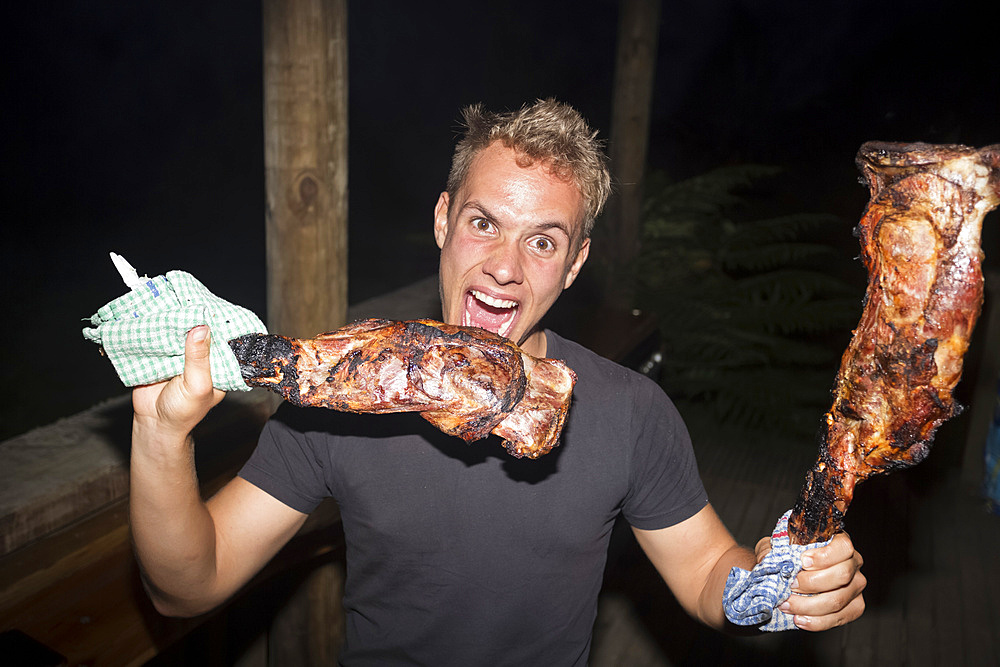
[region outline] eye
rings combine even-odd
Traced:
[[[546,253],[550,253],[554,250],[555,246],[552,240],[546,237],[536,237],[531,241],[531,245],[535,250]]]
[[[487,233],[491,231],[493,227],[492,222],[484,218],[479,217],[471,219],[471,223],[473,227],[476,231],[481,232]]]

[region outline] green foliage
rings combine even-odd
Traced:
[[[643,243],[636,267],[636,291],[640,306],[658,315],[664,339],[662,384],[675,401],[694,404],[698,411],[723,424],[797,434],[813,433],[821,415],[829,406],[829,393],[844,337],[831,346],[830,333],[845,334],[856,322],[861,309],[859,290],[836,276],[835,268],[848,259],[815,233],[839,222],[830,216],[803,214],[745,220],[746,201],[738,193],[749,193],[753,185],[778,173],[777,169],[759,166],[726,167],[683,182],[669,183],[656,174],[648,180]]]

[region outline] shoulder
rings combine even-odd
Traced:
[[[283,431],[304,434],[319,432],[324,432],[330,430],[330,411],[325,409],[313,407],[299,407],[283,401],[268,421],[268,426]]]
[[[614,430],[618,445],[643,441],[655,430],[670,434],[670,439],[687,437],[683,419],[660,385],[648,377],[599,355],[583,346],[546,330],[550,344],[547,349],[548,356],[561,359],[577,374],[577,382],[573,391],[573,406],[568,417],[572,423],[588,422],[586,429]]]
[[[606,400],[612,400],[616,397],[627,398],[631,400],[642,399],[658,402],[671,403],[660,386],[648,377],[602,356],[589,349],[550,330],[546,330],[547,344],[547,356],[564,361],[577,375],[578,383],[574,393],[585,393],[596,392]]]
[[[574,404],[569,413],[571,438],[578,437],[584,441],[601,440],[595,447],[602,465],[622,480],[622,513],[633,527],[650,530],[672,525],[692,516],[704,507],[707,498],[698,473],[690,438],[682,417],[661,387],[648,377],[602,357],[576,343],[552,334],[548,339],[552,344],[547,350],[549,356],[561,358],[578,374],[578,381],[574,391]]]

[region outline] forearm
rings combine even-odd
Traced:
[[[706,505],[701,511],[681,523],[659,530],[633,530],[640,545],[682,606],[691,616],[712,627],[720,630],[733,628],[726,622],[723,606],[723,594],[727,577],[733,566],[751,570],[756,561],[753,551],[739,545],[720,520],[711,505]]]
[[[698,600],[698,617],[704,623],[718,630],[732,630],[737,628],[726,620],[723,605],[723,594],[729,573],[733,567],[739,567],[750,571],[756,563],[756,558],[754,552],[744,546],[734,545],[719,557],[705,579],[705,583]]]
[[[194,447],[190,437],[157,433],[154,428],[145,428],[136,420],[133,425],[131,465],[130,510],[131,529],[136,552],[150,596],[158,610],[168,615],[194,615],[208,610],[222,600],[216,600],[216,536],[214,523],[201,497],[194,462]]]

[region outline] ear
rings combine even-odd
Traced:
[[[587,259],[589,255],[590,238],[585,238],[567,273],[564,284],[564,289],[568,289],[572,285]]]
[[[443,249],[448,231],[448,219],[449,197],[447,192],[442,192],[439,197],[434,209],[434,235],[439,249]]]

